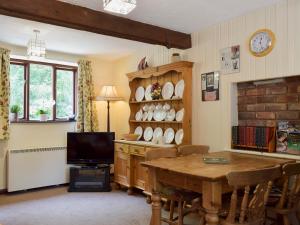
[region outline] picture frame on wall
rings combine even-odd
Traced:
[[[215,101],[219,100],[219,72],[209,72],[211,73],[206,73],[201,75],[201,85],[202,97],[202,101]]]
[[[240,71],[240,46],[238,45],[236,45],[231,47],[225,48],[220,50],[220,62],[221,72],[222,74],[226,74],[239,73]]]

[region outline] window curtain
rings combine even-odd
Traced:
[[[6,49],[0,48],[0,140],[7,140],[9,137],[9,113],[10,93],[10,82],[9,78],[10,68],[10,51]]]
[[[93,99],[94,95],[94,91],[92,77],[92,73],[91,62],[86,60],[80,60],[78,63],[79,67],[78,88],[78,108],[77,127],[77,131],[80,132],[94,132],[98,131],[98,124],[96,108]]]

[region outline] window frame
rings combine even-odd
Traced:
[[[74,66],[65,65],[52,63],[43,62],[27,60],[15,59],[11,59],[9,64],[16,65],[20,65],[24,66],[24,103],[23,107],[24,109],[23,118],[19,118],[17,122],[37,122],[46,123],[38,120],[33,120],[29,118],[30,106],[29,98],[30,92],[30,65],[32,64],[49,66],[52,67],[52,96],[54,101],[56,102],[57,94],[57,70],[69,71],[73,72],[73,114],[76,115],[77,109],[77,88],[76,90],[77,83],[78,71],[78,67]],[[52,107],[53,112],[52,117],[47,121],[45,122],[54,122],[69,121],[66,119],[60,119],[56,117],[56,105],[55,103]]]

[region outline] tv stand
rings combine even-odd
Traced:
[[[107,192],[111,191],[110,180],[110,165],[93,165],[89,166],[75,167],[70,167],[70,182],[68,191],[71,192]]]

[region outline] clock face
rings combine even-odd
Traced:
[[[254,55],[259,57],[267,55],[273,48],[275,40],[275,37],[272,31],[268,30],[264,29],[266,30],[260,30],[254,33],[250,39],[249,48],[250,46],[250,52]]]

